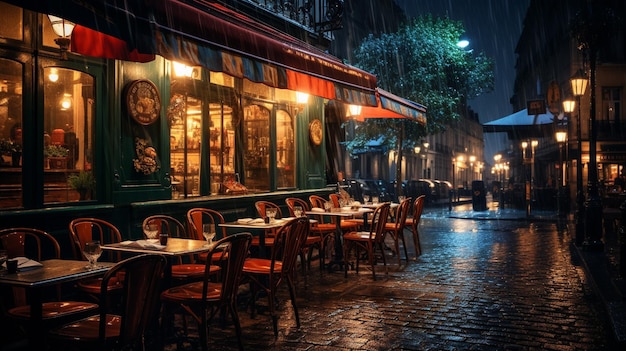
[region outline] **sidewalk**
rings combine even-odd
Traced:
[[[578,257],[596,293],[601,299],[607,313],[613,332],[616,341],[621,344],[626,344],[626,281],[619,273],[620,248],[619,241],[619,228],[608,227],[603,238],[605,246],[604,250],[600,252],[591,252],[577,246],[572,242],[571,246]],[[501,209],[496,202],[491,202],[488,198],[487,211],[473,211],[471,201],[466,201],[455,203],[453,209],[449,214],[450,218],[481,220],[528,220],[529,222],[546,221],[558,222],[565,226],[570,233],[575,233],[575,220],[572,214],[567,218],[559,218],[555,211],[531,211],[530,216],[523,210],[508,208]]]

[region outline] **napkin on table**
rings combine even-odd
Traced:
[[[139,240],[135,241],[127,240],[129,241],[124,241],[119,244],[126,246],[146,249],[153,250],[160,250],[164,249],[167,245],[161,245],[157,240],[156,242],[152,240]]]
[[[18,261],[17,267],[18,271],[24,271],[41,267],[43,266],[40,262],[30,259],[26,257],[16,257],[12,259]]]
[[[317,207],[314,207],[310,210],[313,212],[325,212],[325,210],[321,208]]]

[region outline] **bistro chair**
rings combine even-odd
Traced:
[[[51,342],[55,349],[66,349],[77,348],[84,349],[115,350],[146,349],[145,340],[145,334],[148,328],[157,316],[161,279],[167,263],[165,258],[161,255],[138,255],[121,261],[111,268],[104,276],[101,284],[99,313],[95,315],[69,323],[53,329],[48,334]],[[110,279],[115,279],[120,272],[124,272],[122,305],[118,307],[108,304],[110,291],[108,287]]]
[[[399,242],[402,241],[403,248],[405,255],[406,260],[408,264],[408,255],[406,243],[404,235],[404,230],[406,226],[406,222],[407,216],[411,206],[411,198],[406,198],[401,201],[399,205],[395,211],[394,220],[391,222],[388,221],[385,225],[385,232],[393,239],[395,247],[395,251],[398,258],[398,265],[401,265],[401,257],[399,245]]]
[[[223,238],[227,236],[227,228],[219,225],[225,223],[225,219],[221,213],[215,210],[207,208],[192,208],[187,211],[187,221],[189,233],[193,235],[196,240],[206,240],[202,234],[202,228],[203,224],[215,224],[216,236],[215,241]],[[196,260],[202,263],[206,261],[208,253],[196,254]],[[213,259],[214,263],[215,259]]]
[[[421,245],[419,237],[419,233],[418,229],[426,198],[426,195],[421,195],[416,198],[413,204],[412,218],[407,218],[405,221],[405,226],[410,228],[412,233],[416,253],[416,257],[421,254]]]
[[[60,259],[60,246],[57,240],[47,232],[33,228],[10,228],[0,230],[0,248],[7,250],[9,257],[26,257],[39,261],[50,259]],[[81,315],[94,311],[98,307],[97,304],[78,301],[51,301],[42,303],[42,320],[44,323],[61,322],[65,321],[69,318],[76,318]],[[6,292],[9,296],[2,297],[4,301],[12,300],[12,306],[6,312],[8,316],[23,322],[30,320],[30,309],[24,288],[16,287],[2,291],[4,296]],[[55,286],[56,290],[57,300],[59,300],[61,295],[61,286]]]
[[[341,218],[341,227],[344,232],[352,231],[356,231],[366,225],[363,218]],[[340,193],[333,193],[329,194],[329,198],[335,208],[342,208],[340,200],[342,200],[345,202],[349,202],[349,195],[346,200],[345,196]],[[347,194],[344,190],[340,190],[342,191]]]
[[[205,275],[202,281],[190,283],[168,289],[161,294],[161,299],[166,303],[175,303],[192,316],[198,324],[198,330],[203,351],[208,349],[209,325],[218,311],[226,310],[231,316],[237,334],[239,349],[243,350],[241,334],[241,328],[237,311],[237,294],[244,262],[248,256],[252,238],[251,233],[239,233],[224,237],[215,244],[208,254],[221,261],[222,273],[219,282],[212,281],[212,273],[210,269],[210,262],[205,262]]]
[[[380,250],[385,269],[386,274],[388,274],[384,247],[385,227],[388,219],[390,208],[390,203],[385,203],[376,208],[373,214],[369,231],[350,232],[343,235],[343,248],[345,276],[347,279],[348,263],[348,255],[353,248],[355,249],[356,271],[358,274],[359,270],[360,253],[361,249],[366,252],[371,267],[374,280],[376,279],[375,270],[375,253],[377,247]]]
[[[121,234],[118,228],[110,222],[96,218],[76,218],[70,222],[69,229],[74,258],[88,261],[83,254],[83,249],[86,243],[93,240],[99,240],[101,244],[112,244],[121,242]],[[96,300],[100,293],[101,278],[92,278],[82,280],[77,283],[78,288]],[[115,252],[103,250],[103,259],[112,262],[118,262],[122,259],[119,252]],[[109,281],[109,290],[121,292],[121,286],[120,279],[123,279],[123,273]]]
[[[146,217],[143,221],[142,228],[150,223],[157,224],[160,233],[166,233],[170,239],[171,238],[196,239],[193,235],[187,232],[185,226],[177,219],[169,215],[159,214]],[[172,279],[182,282],[186,282],[192,280],[201,280],[204,276],[205,264],[195,263],[195,259],[192,255],[188,255],[184,261],[182,256],[178,258],[178,263],[171,266],[171,275]],[[219,266],[212,265],[212,269],[215,274],[219,271]]]
[[[339,198],[339,194],[329,194],[329,200],[317,195],[313,195],[309,196],[309,200],[312,206],[313,207],[324,208],[324,203],[330,201],[334,208],[340,208]],[[328,220],[336,226],[337,221],[339,221],[342,232],[354,231],[358,229],[358,223],[350,220],[333,217]]]
[[[267,217],[266,210],[269,208],[276,209],[276,214],[275,219],[282,219],[283,215],[280,206],[270,201],[255,201],[255,208],[257,213],[260,217],[265,218]],[[265,231],[265,246],[272,247],[274,244],[274,237],[276,233],[277,229],[269,229]],[[254,236],[252,242],[252,246],[259,247],[261,244],[259,236]]]
[[[312,258],[313,247],[318,250],[320,269],[322,271],[325,263],[324,258],[325,236],[320,234],[321,232],[315,229],[318,224],[316,220],[310,224],[310,228],[309,235],[301,253],[301,260],[302,270],[306,284],[306,271],[310,269],[310,265]],[[294,210],[294,206],[300,206],[303,212],[300,216],[309,217],[303,213],[310,210],[307,202],[298,198],[286,198],[285,201],[292,217],[296,217]],[[334,233],[334,228],[332,228],[330,233]]]
[[[272,319],[275,338],[278,336],[278,316],[275,311],[276,295],[278,289],[283,283],[287,284],[296,320],[297,327],[300,328],[300,322],[295,295],[295,288],[293,277],[296,266],[299,253],[306,242],[310,227],[310,223],[308,217],[298,217],[289,221],[283,226],[279,230],[276,235],[273,250],[269,259],[248,257],[244,263],[243,270],[244,276],[250,280],[252,311],[255,312],[255,300],[257,296],[256,292],[260,289],[267,295],[269,310]]]

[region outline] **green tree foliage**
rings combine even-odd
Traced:
[[[461,22],[427,16],[417,17],[401,27],[398,32],[382,34],[378,37],[371,35],[361,43],[360,47],[355,51],[355,65],[376,75],[380,87],[397,95],[427,106],[427,123],[426,128],[412,121],[389,119],[368,119],[357,128],[355,138],[347,144],[348,149],[362,148],[368,141],[382,137],[388,149],[399,149],[397,143],[402,143],[402,149],[411,149],[418,144],[423,136],[443,131],[450,122],[460,117],[459,112],[468,100],[494,89],[493,62],[482,53],[476,55],[470,50],[461,49],[456,44],[465,32]],[[401,136],[399,131],[405,131]]]

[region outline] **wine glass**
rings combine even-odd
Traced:
[[[204,237],[207,241],[207,244],[210,246],[213,240],[216,235],[215,225],[214,223],[211,223],[207,224],[203,224],[202,229],[202,233]]]
[[[159,228],[157,224],[153,223],[146,223],[144,226],[143,231],[147,239],[152,240],[156,240],[158,236],[159,232]]]
[[[299,217],[303,215],[302,214],[303,210],[301,206],[294,206],[293,210],[294,214],[295,217]]]
[[[100,243],[101,242],[96,240],[85,243],[83,254],[89,262],[88,269],[96,269],[97,267],[96,263],[100,256],[101,256],[102,250]]]
[[[275,222],[275,218],[277,214],[277,210],[274,208],[267,208],[266,211],[266,215],[269,219],[270,223],[271,223]]]
[[[6,250],[0,250],[0,274],[6,273],[6,268],[4,267],[3,266],[8,259],[8,251]]]

